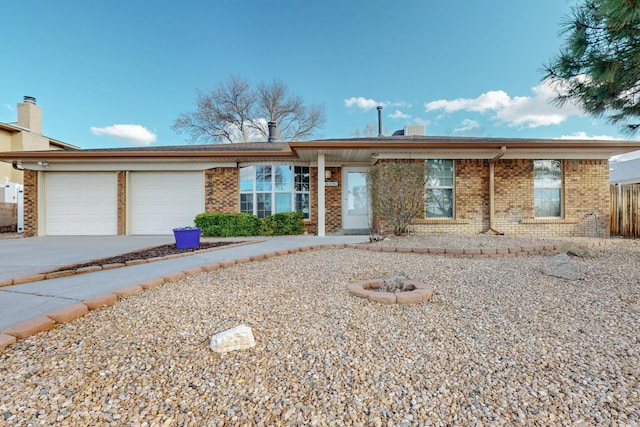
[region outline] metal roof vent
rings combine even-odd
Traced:
[[[272,143],[277,141],[277,133],[276,122],[271,121],[269,122],[268,123],[268,142]]]
[[[36,98],[31,96],[24,96],[23,99],[24,99],[24,103],[28,103],[36,105]]]

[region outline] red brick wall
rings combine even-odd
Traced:
[[[534,179],[533,160],[502,160],[495,163],[495,202],[494,215],[496,228],[518,225],[522,219],[534,219],[534,191],[533,187]]]
[[[332,187],[325,187],[325,204],[326,208],[325,217],[325,231],[328,233],[338,233],[342,228],[342,172],[340,167],[329,167],[325,169],[331,171],[331,177],[330,181],[338,183],[338,186]],[[311,197],[315,197],[317,200],[317,193],[311,193]]]
[[[564,160],[563,219],[536,219],[534,215],[533,186],[533,160],[498,160],[495,165],[495,187],[494,228],[511,235],[546,236],[554,235],[571,236],[608,236],[609,208],[609,169],[607,160]],[[487,160],[455,160],[455,219],[419,219],[412,226],[412,233],[459,233],[464,234],[486,232],[489,226],[489,165]],[[216,168],[205,171],[205,203],[207,212],[238,212],[239,172],[238,168]],[[25,237],[38,235],[38,171],[24,170],[24,213]],[[331,181],[338,181],[338,187],[325,187],[326,215],[326,233],[340,232],[342,225],[342,180],[340,167],[329,167],[332,174]],[[305,222],[305,230],[313,235],[317,232],[318,168],[310,168],[311,194],[311,219]],[[121,170],[118,174],[118,234],[126,234],[126,172]]]
[[[563,194],[563,217],[556,219],[536,219],[534,210],[533,167],[533,160],[518,159],[496,161],[494,173],[495,184],[494,203],[494,228],[508,235],[539,236],[608,236],[609,206],[608,160],[563,160],[564,181]],[[487,232],[489,227],[489,162],[485,160],[455,160],[455,191],[456,195],[455,220],[435,220],[422,219],[415,221],[411,231],[418,233],[458,233],[462,234]]]
[[[38,235],[38,171],[24,170],[23,175],[24,197],[24,237],[33,237]]]
[[[239,168],[213,168],[205,171],[205,212],[220,212],[235,213],[239,211]]]
[[[328,167],[324,169],[331,171],[331,181],[339,182],[337,187],[325,187],[325,233],[338,233],[342,228],[342,208],[341,204],[342,190],[341,167]],[[310,206],[311,212],[309,221],[305,221],[305,231],[309,234],[317,234],[318,208],[318,167],[310,167]]]
[[[127,219],[126,211],[127,203],[126,205],[127,183],[127,175],[126,171],[118,171],[117,174],[117,235],[126,235]]]

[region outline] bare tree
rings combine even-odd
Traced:
[[[281,140],[302,140],[310,137],[325,122],[324,109],[320,106],[306,107],[300,97],[289,93],[287,87],[283,83],[261,84],[254,90],[246,79],[236,76],[230,76],[226,82],[219,84],[216,90],[206,92],[198,90],[196,102],[197,108],[195,112],[182,113],[175,121],[171,128],[179,134],[186,133],[192,143],[211,142],[219,142],[228,143],[267,140],[268,136],[267,122],[272,121],[277,124]]]
[[[404,163],[394,163],[378,164],[370,168],[368,181],[371,195],[373,215],[391,226],[394,235],[399,236],[407,233],[411,221],[419,214],[424,211],[425,169],[423,163]]]
[[[260,121],[257,129],[266,140],[268,136],[268,128],[263,124],[270,122],[276,122],[280,141],[302,140],[311,137],[314,133],[325,121],[325,116],[323,107],[319,105],[305,106],[301,96],[289,93],[287,86],[283,82],[275,81],[270,84],[261,83],[257,89],[257,116],[266,120]]]

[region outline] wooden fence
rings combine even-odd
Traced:
[[[636,238],[640,237],[640,184],[635,184],[623,185],[615,184],[610,186],[610,236],[622,236],[626,238]]]

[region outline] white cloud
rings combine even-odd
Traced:
[[[387,107],[411,107],[411,104],[404,101],[389,102],[391,101],[384,102],[362,97],[353,97],[346,99],[344,99],[344,103],[347,108],[355,107],[366,111],[370,110],[378,106]]]
[[[393,113],[388,115],[389,118],[396,119],[407,120],[411,118],[411,115],[404,113],[399,110],[395,110],[395,112]]]
[[[427,112],[435,110],[443,110],[448,113],[450,113],[462,110],[467,111],[484,112],[488,110],[498,110],[508,105],[511,100],[505,91],[490,91],[479,96],[478,98],[472,99],[459,98],[451,101],[445,100],[439,100],[427,103],[425,103],[425,108]]]
[[[454,132],[470,132],[481,127],[479,122],[475,120],[469,119],[464,119],[461,124],[461,127],[454,129]]]
[[[608,135],[589,135],[583,131],[579,131],[569,135],[563,135],[556,139],[567,140],[594,140],[611,141],[615,140],[619,141],[624,139]],[[635,159],[640,157],[640,151],[635,151],[623,154],[611,157],[609,161],[623,161]]]
[[[552,101],[562,89],[562,84],[548,78],[540,84],[531,88],[532,96],[520,96],[512,97],[502,90],[485,92],[476,98],[460,98],[452,100],[441,100],[425,103],[425,108],[427,112],[439,110],[449,113],[460,111],[479,112],[494,112],[493,118],[514,127],[521,127],[536,128],[542,126],[557,125],[565,121],[571,115],[585,115],[580,108],[570,103],[560,106],[553,105]]]
[[[585,131],[581,131],[568,135],[563,135],[556,139],[569,140],[619,140],[621,139],[608,135],[588,135]]]
[[[121,140],[140,145],[149,145],[157,141],[157,135],[140,125],[130,124],[116,124],[114,125],[100,128],[98,127],[90,127],[91,132],[95,135],[100,136],[106,135]]]
[[[365,110],[369,110],[376,107],[382,103],[376,101],[372,99],[367,99],[363,97],[353,97],[344,100],[345,106],[348,107],[356,107]]]

